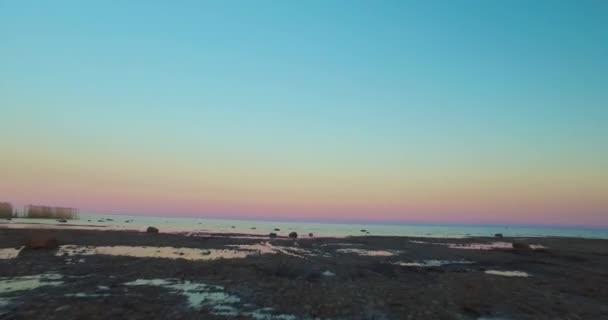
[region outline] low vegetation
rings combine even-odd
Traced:
[[[30,205],[25,208],[24,217],[27,218],[50,219],[78,219],[78,210],[75,208],[60,207],[42,206],[34,205]]]
[[[4,219],[8,219],[13,217],[13,208],[11,204],[9,203],[4,202],[0,202],[0,218]]]

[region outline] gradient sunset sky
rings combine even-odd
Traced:
[[[608,1],[206,1],[0,1],[0,199],[17,205],[42,204],[80,207],[81,212],[178,216],[353,220],[389,220],[423,222],[565,224],[608,226]]]

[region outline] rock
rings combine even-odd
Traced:
[[[503,234],[501,233],[496,233],[494,236],[497,238],[503,238]]]
[[[151,227],[151,226],[147,228],[146,232],[149,233],[159,233],[159,229],[154,227]]]
[[[258,228],[254,227],[251,227],[251,230],[256,230]]]
[[[363,232],[367,232],[367,230],[366,229],[362,229],[359,231]]]
[[[522,250],[530,250],[531,248],[529,244],[522,242],[518,241],[514,241],[512,244],[513,249]]]
[[[107,218],[105,219],[108,221],[113,221],[113,219]]]
[[[66,310],[70,309],[70,305],[63,305],[61,306],[56,308],[55,311],[55,312],[59,312],[68,311]]]
[[[274,231],[280,231],[280,229],[279,228],[275,228]]]
[[[277,234],[273,232],[272,231],[269,235],[269,238],[276,238],[277,236]]]
[[[308,235],[309,237],[313,237],[315,235],[313,233],[309,233]]]
[[[236,226],[232,226],[230,227],[234,229],[235,227]]]
[[[293,239],[297,239],[298,235],[296,232],[292,232],[290,233],[289,234],[289,238]]]
[[[31,236],[27,243],[26,247],[30,249],[40,249],[49,250],[56,249],[59,245],[59,243],[55,236],[49,234],[39,233]]]
[[[58,219],[57,221],[61,223],[65,223],[68,221],[65,219]]]

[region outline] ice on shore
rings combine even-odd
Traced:
[[[302,248],[296,247],[275,246],[268,242],[262,242],[262,243],[246,245],[228,245],[222,249],[209,249],[187,248],[165,247],[141,246],[92,246],[64,245],[60,246],[56,253],[56,256],[98,255],[124,256],[144,258],[154,258],[183,259],[195,261],[207,261],[221,259],[230,259],[245,258],[252,255],[263,254],[283,254],[300,258],[304,258],[310,256],[322,255],[324,253],[310,251]]]
[[[415,240],[410,240],[409,243],[422,244],[439,245],[446,246],[452,249],[475,250],[484,250],[507,249],[512,249],[514,245],[510,242],[502,242],[480,243],[451,243],[435,242],[431,242]],[[546,247],[542,245],[538,244],[531,244],[530,247],[533,250],[542,249],[546,249]]]
[[[473,261],[459,260],[437,260],[433,259],[431,260],[426,260],[411,262],[401,262],[401,261],[393,263],[394,264],[401,266],[414,267],[439,267],[444,265],[457,264],[470,264],[474,263]]]
[[[486,270],[485,272],[486,274],[503,276],[510,277],[528,277],[531,275],[527,273],[522,271],[508,271],[490,270]]]
[[[92,255],[101,255],[124,256],[144,258],[162,258],[175,259],[198,260],[210,260],[223,259],[244,258],[252,254],[256,254],[252,251],[228,249],[206,249],[186,248],[164,247],[140,246],[89,246],[61,245],[55,254],[58,256]]]
[[[343,249],[339,249],[335,250],[338,252],[345,253],[353,253],[362,256],[392,256],[396,254],[392,252],[384,250],[373,250],[357,249],[351,248],[345,249],[347,248]]]
[[[16,258],[24,247],[22,245],[21,247],[15,248],[0,248],[0,259],[12,259]]]

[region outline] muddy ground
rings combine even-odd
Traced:
[[[81,256],[57,256],[55,250],[22,250],[15,259],[0,259],[0,282],[34,275],[49,274],[61,277],[60,285],[46,285],[28,290],[0,289],[0,319],[325,319],[608,319],[608,240],[560,238],[529,238],[522,241],[547,247],[540,250],[463,250],[432,243],[489,243],[497,241],[512,242],[510,238],[427,239],[400,237],[309,238],[296,240],[282,239],[247,239],[227,237],[191,236],[180,234],[152,234],[124,231],[48,230],[63,244],[95,246],[166,246],[211,249],[236,244],[256,244],[269,241],[270,245],[291,247],[315,254],[289,255],[284,253],[252,255],[245,258],[208,261],[99,255]],[[187,295],[175,288],[150,284],[126,285],[140,279],[169,279],[172,284],[204,284],[218,292],[202,304],[193,305]],[[36,230],[0,229],[0,248],[20,247]],[[463,262],[432,267],[396,265],[397,262],[419,262],[432,259]],[[348,249],[388,251],[394,255],[367,256],[339,250]],[[489,270],[526,272],[530,277],[509,277],[484,273]]]

